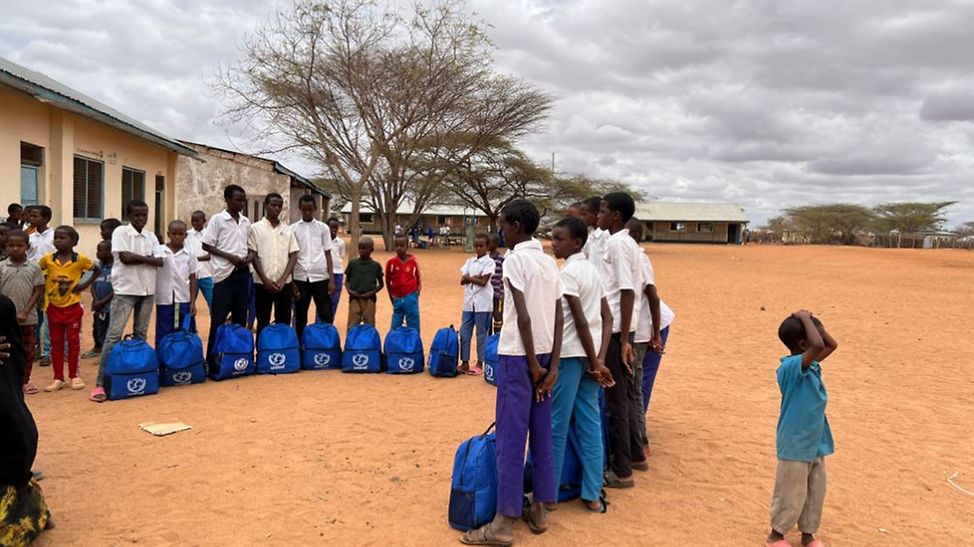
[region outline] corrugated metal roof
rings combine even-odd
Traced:
[[[693,221],[716,222],[750,222],[743,208],[736,204],[728,203],[693,203],[671,202],[652,202],[637,204],[635,215],[641,221]]]
[[[487,216],[482,211],[468,206],[443,204],[430,204],[422,211],[423,215],[483,217]],[[405,200],[397,208],[396,214],[401,215],[409,215],[413,213],[414,205],[411,201]],[[360,212],[365,213],[373,213],[374,211],[370,204],[362,202]],[[343,207],[340,212],[344,214],[351,213],[352,205],[349,201]]]
[[[45,75],[22,66],[0,57],[0,84],[4,84],[57,107],[87,117],[149,141],[180,154],[196,158],[196,152],[152,128],[96,100]]]

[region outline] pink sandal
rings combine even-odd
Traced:
[[[23,385],[23,390],[24,394],[31,395],[39,393],[39,389],[31,383],[29,382]]]
[[[825,543],[817,539],[815,539],[810,543],[805,547],[826,547]]]
[[[90,400],[97,403],[101,403],[107,400],[107,396],[104,388],[99,386],[92,391],[90,396]]]
[[[791,543],[785,539],[781,539],[772,543],[770,542],[766,542],[766,547],[791,547]]]

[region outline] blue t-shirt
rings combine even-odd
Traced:
[[[102,299],[113,293],[113,288],[111,282],[111,275],[113,264],[105,265],[99,261],[98,264],[101,270],[99,277],[95,279],[92,285],[96,299]]]
[[[779,420],[777,427],[777,459],[811,462],[817,458],[829,455],[834,452],[834,443],[825,413],[828,397],[821,375],[820,364],[816,361],[806,368],[802,369],[802,354],[782,357],[777,372],[777,378],[782,397]]]

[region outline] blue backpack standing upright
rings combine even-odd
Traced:
[[[493,520],[496,511],[497,481],[495,436],[493,423],[483,434],[469,439],[460,444],[456,452],[452,474],[448,516],[450,527],[463,531],[476,529]]]
[[[373,325],[362,323],[348,329],[342,363],[342,372],[376,373],[381,371],[381,341],[379,333]]]
[[[254,340],[251,331],[245,327],[233,323],[229,323],[220,326],[217,331],[213,349],[213,356],[214,362],[210,364],[210,377],[215,380],[221,380],[255,374],[254,355]]]
[[[457,369],[459,353],[459,337],[457,332],[452,325],[441,329],[436,332],[429,353],[429,371],[431,375],[439,377],[455,377],[458,373]]]
[[[159,390],[159,369],[158,360],[155,350],[145,341],[127,337],[112,347],[106,366],[104,382],[104,387],[109,399],[116,400],[138,396],[156,394]]]
[[[570,425],[567,437],[563,466],[557,493],[559,503],[581,497],[582,477],[583,473],[580,444],[573,420]],[[528,493],[533,491],[533,459],[529,451],[524,473],[524,491]]]
[[[314,323],[306,327],[302,334],[302,368],[308,370],[339,369],[342,364],[342,349],[340,336],[337,329],[333,324],[325,323]]]
[[[206,377],[205,357],[202,341],[198,335],[189,331],[190,322],[188,314],[181,323],[180,329],[163,337],[159,342],[156,351],[158,357],[160,384],[165,387],[202,383]]]
[[[393,374],[406,374],[419,373],[424,370],[424,348],[420,334],[416,329],[408,327],[398,327],[387,334],[384,343],[384,349],[386,364],[386,372]]]
[[[485,344],[484,359],[484,380],[489,384],[497,387],[497,368],[499,365],[499,355],[498,350],[499,346],[500,334],[496,334],[489,336]]]
[[[257,361],[257,374],[281,374],[299,372],[301,364],[300,348],[296,334],[293,328],[285,324],[274,323],[264,328],[260,333],[258,344]]]

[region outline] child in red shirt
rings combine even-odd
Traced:
[[[397,236],[394,241],[394,247],[397,254],[386,263],[386,276],[388,291],[393,308],[391,328],[394,329],[403,325],[404,319],[406,326],[420,331],[419,295],[422,287],[418,263],[413,255],[407,253],[408,245],[408,239],[404,236]]]

